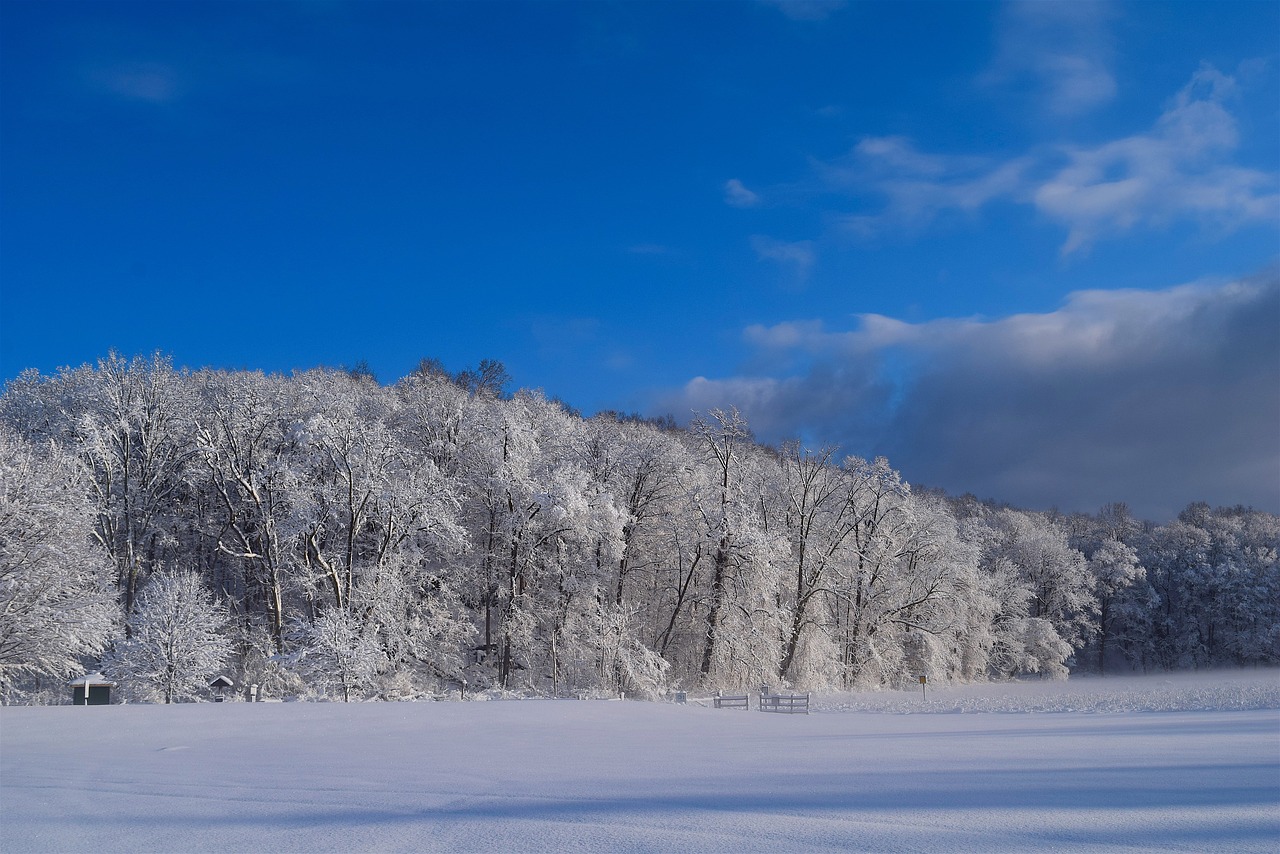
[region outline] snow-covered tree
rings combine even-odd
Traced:
[[[96,365],[63,370],[50,379],[28,371],[6,389],[0,415],[29,439],[53,441],[79,457],[89,472],[97,521],[94,533],[116,566],[116,580],[126,611],[130,611],[138,588],[152,570],[175,562],[179,555],[181,528],[192,519],[178,509],[184,501],[184,475],[193,451],[190,440],[193,393],[187,373],[175,371],[169,358],[159,355],[129,360],[112,351]]]
[[[705,555],[710,582],[702,592],[700,609],[706,616],[699,669],[702,679],[710,684],[738,686],[775,679],[780,655],[779,644],[782,632],[777,607],[777,572],[775,564],[786,552],[786,534],[780,527],[770,530],[764,501],[768,468],[744,418],[736,409],[714,410],[694,420],[690,428],[690,446],[697,462],[699,482],[690,497],[699,539],[699,555]]]
[[[458,499],[449,481],[441,475],[433,461],[411,452],[393,427],[395,398],[367,381],[332,372],[312,372],[305,377],[310,412],[298,428],[298,439],[307,449],[306,475],[310,488],[309,507],[302,511],[302,550],[309,568],[334,607],[353,613],[352,602],[358,587],[375,587],[378,577],[397,553],[406,549],[436,549],[446,553],[458,550],[467,537],[457,523]]]
[[[1065,679],[1069,672],[1065,662],[1072,653],[1072,648],[1058,633],[1049,620],[1032,617],[1019,617],[1011,620],[1005,628],[1003,636],[1007,646],[1005,663],[1009,673],[1040,674],[1055,679]]]
[[[842,647],[842,678],[845,684],[903,684],[921,674],[955,672],[959,649],[957,638],[969,618],[960,600],[974,588],[972,576],[974,555],[957,536],[954,520],[941,508],[914,498],[908,485],[883,457],[869,462],[852,456],[842,466],[857,484],[849,510],[855,519],[848,557],[833,567],[830,598],[835,631]]]
[[[1126,624],[1131,624],[1138,619],[1145,603],[1135,595],[1135,589],[1145,578],[1145,568],[1139,564],[1136,552],[1130,546],[1108,537],[1087,551],[1088,565],[1094,580],[1094,593],[1097,603],[1096,634],[1097,658],[1099,673],[1105,673],[1109,643]]]
[[[595,618],[601,676],[611,688],[650,699],[659,695],[665,687],[670,664],[641,641],[635,623],[636,608],[627,606],[617,606],[603,601],[598,604]]]
[[[84,659],[102,651],[120,617],[112,590],[110,560],[93,538],[94,511],[88,500],[86,475],[74,459],[50,443],[35,447],[0,425],[0,699],[20,692],[24,677],[43,676],[61,679],[81,670]]]
[[[175,371],[169,358],[157,354],[150,359],[127,360],[113,352],[97,366],[88,389],[88,407],[77,426],[78,447],[92,474],[99,514],[96,535],[115,563],[125,611],[131,613],[138,588],[151,571],[179,557],[173,522],[186,469],[195,451],[190,441],[192,420],[192,390],[184,375]]]
[[[814,688],[897,684],[916,677],[975,679],[1030,673],[1062,675],[1068,666],[1127,660],[1149,668],[1280,662],[1280,517],[1251,510],[1192,505],[1171,525],[1141,524],[1115,504],[1096,516],[1035,513],[911,489],[887,462],[759,446],[736,411],[716,411],[682,431],[672,422],[606,413],[588,419],[537,392],[506,393],[507,377],[498,362],[453,375],[431,360],[394,386],[381,386],[367,370],[311,370],[288,377],[245,372],[175,370],[164,356],[129,360],[114,355],[46,378],[31,370],[8,383],[0,400],[0,422],[25,440],[6,485],[5,567],[0,593],[11,601],[0,615],[0,669],[7,684],[70,672],[101,648],[102,619],[47,620],[40,614],[111,614],[108,592],[93,587],[113,575],[123,611],[133,616],[117,653],[142,629],[141,591],[148,578],[181,566],[224,599],[233,674],[295,693],[314,665],[349,641],[362,651],[354,663],[330,659],[344,696],[412,696],[461,681],[533,691],[622,690],[653,694],[666,685],[736,688],[777,679]]]
[[[225,663],[231,651],[231,644],[224,632],[227,622],[227,609],[193,571],[156,573],[140,592],[135,610],[128,620],[129,636],[120,640],[105,658],[104,671],[121,679],[132,692],[145,699],[167,703],[201,697],[208,683]]]
[[[1280,517],[1243,508],[1211,508],[1203,504],[1192,504],[1173,523],[1146,531],[1137,541],[1137,552],[1158,603],[1152,621],[1147,660],[1156,667],[1176,668],[1280,662],[1280,526]]]
[[[778,474],[785,503],[781,523],[785,527],[790,547],[787,577],[783,582],[789,612],[779,669],[783,676],[792,675],[805,633],[811,629],[828,629],[821,606],[835,566],[847,557],[859,519],[856,505],[858,482],[834,463],[834,449],[828,448],[816,453],[807,452],[797,443],[783,448]]]
[[[313,681],[321,687],[340,691],[344,701],[349,702],[353,697],[362,698],[364,691],[388,660],[367,626],[347,612],[336,608],[327,608],[308,626],[302,630],[306,667]]]
[[[1005,510],[997,514],[993,521],[998,534],[996,553],[1018,567],[1030,590],[1030,617],[1047,620],[1062,639],[1075,648],[1079,647],[1091,631],[1096,604],[1092,579],[1085,556],[1070,546],[1064,526],[1044,515]]]
[[[592,490],[589,475],[571,450],[578,444],[581,421],[537,393],[519,393],[509,401],[493,401],[492,438],[474,482],[475,515],[483,526],[483,547],[475,553],[481,564],[477,578],[485,592],[485,648],[496,666],[498,683],[509,688],[517,670],[538,671],[558,683],[561,652],[570,631],[587,631],[588,620],[567,620],[570,610],[581,616],[589,615],[600,592],[600,567],[617,559],[620,520],[610,501]]]
[[[200,466],[192,466],[196,485],[213,499],[207,515],[211,522],[209,534],[217,552],[236,562],[233,588],[242,614],[263,617],[277,654],[283,651],[283,631],[286,618],[286,592],[297,586],[295,519],[303,486],[294,431],[295,411],[283,381],[257,373],[201,372],[201,416],[196,422],[195,436]]]

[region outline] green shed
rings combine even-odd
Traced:
[[[100,672],[95,672],[73,680],[69,683],[73,690],[73,705],[106,705],[110,703],[110,690],[118,684],[108,679]]]

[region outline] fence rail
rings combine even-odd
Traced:
[[[748,695],[718,695],[713,698],[715,708],[734,708],[749,709],[749,699]]]
[[[809,693],[803,694],[781,695],[771,695],[761,694],[759,711],[792,714],[808,714],[809,708]]]

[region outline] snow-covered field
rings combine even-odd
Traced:
[[[811,716],[788,716],[665,703],[548,700],[382,704],[223,703],[218,705],[0,708],[0,848],[4,851],[265,851],[895,851],[1118,851],[1273,852],[1280,849],[1280,675],[1276,671],[934,688],[923,701],[918,692],[834,695],[816,698]]]

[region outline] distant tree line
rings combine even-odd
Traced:
[[[485,689],[552,694],[619,691],[650,697],[674,688],[738,689],[763,683],[826,690],[1014,677],[1280,662],[1280,517],[1255,510],[1192,505],[1167,526],[1137,521],[1118,503],[1090,516],[1031,512],[909,487],[885,459],[842,458],[832,449],[760,445],[736,411],[710,411],[688,426],[607,412],[588,419],[534,391],[505,392],[510,380],[498,361],[454,374],[432,359],[395,385],[378,385],[366,367],[277,374],[177,369],[163,356],[131,360],[112,354],[94,366],[20,375],[0,396],[0,687],[5,702],[62,702],[67,678],[95,667],[119,681],[127,698],[166,702],[199,697],[214,674],[261,685],[264,695],[388,699]]]

